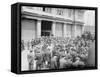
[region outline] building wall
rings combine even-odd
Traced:
[[[25,41],[33,39],[37,37],[37,21],[36,20],[24,19],[22,21],[22,40],[26,40]],[[67,24],[66,27],[66,37],[71,37],[80,36],[82,33],[82,25],[76,25],[76,32],[75,30],[75,26],[71,24]],[[56,22],[55,31],[55,36],[62,37],[64,36],[64,31],[63,26],[64,28],[64,23]]]
[[[58,23],[56,23],[55,32],[55,36],[62,37],[63,35],[63,23],[56,22]]]
[[[82,25],[77,25],[76,28],[76,36],[81,36],[82,32]]]
[[[27,9],[32,10],[30,11],[34,13],[34,11],[41,12],[41,14],[44,13],[48,13],[48,14],[61,16],[65,18],[67,18],[72,20],[76,19],[74,20],[84,22],[84,12],[86,11],[82,10],[78,9],[80,10],[77,9],[77,10],[65,8],[64,9],[62,8],[55,8],[45,7],[45,11],[43,11],[43,7],[32,7],[26,6],[28,7],[25,6],[21,8],[23,9],[21,10]],[[74,17],[75,17],[75,18],[74,19]]]
[[[26,40],[25,41],[33,39],[36,37],[36,31],[37,33],[36,28],[36,21],[34,20],[26,19],[22,19],[22,40]]]
[[[67,28],[66,26],[67,30],[66,28],[67,37],[71,37],[72,33],[72,25],[71,24],[67,24]]]
[[[78,25],[76,24],[74,25],[73,21],[78,23],[79,22],[85,23],[84,22],[83,18],[84,20],[84,12],[85,11],[81,10],[76,9],[78,10],[71,9],[65,8],[67,9],[59,8],[51,8],[45,7],[45,11],[44,9],[43,11],[44,7],[27,7],[32,11],[26,10],[34,14],[35,13],[38,15],[39,13],[39,16],[42,15],[42,14],[47,16],[47,20],[50,15],[53,19],[54,18],[57,16],[59,17],[57,18],[66,19],[66,18],[71,21],[70,25],[69,23],[66,22],[68,21],[58,22],[56,20],[55,33],[54,31],[55,36],[59,36],[60,37],[64,36],[64,32],[65,34],[64,30],[63,26],[64,28],[64,23],[67,23],[66,28],[67,28],[66,31],[66,36],[69,37],[73,37],[80,36],[82,33],[82,29],[83,25],[82,27],[83,24]],[[34,21],[30,20],[29,22],[29,20],[25,21],[27,20],[23,21],[24,22],[23,25],[25,25],[25,27],[29,24],[31,29],[33,29],[29,31],[27,30],[23,30],[23,34],[22,37],[24,40],[24,37],[26,41],[27,40],[31,38],[35,38],[36,36],[36,31],[37,33],[36,29],[37,28],[35,27],[39,25],[36,24],[36,21]],[[26,7],[22,8],[25,9],[26,9],[28,8]],[[42,31],[40,30],[38,33],[39,33]],[[36,10],[38,12],[35,12]],[[40,19],[38,17],[36,18]],[[42,20],[42,19],[40,16],[41,20]],[[31,25],[37,25],[33,26]]]

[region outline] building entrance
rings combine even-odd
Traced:
[[[41,36],[50,36],[51,35],[52,27],[51,29],[52,25],[52,22],[50,21],[45,21],[43,20],[41,24]]]

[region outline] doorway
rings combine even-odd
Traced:
[[[41,36],[50,36],[51,35],[52,27],[52,22],[51,21],[47,21],[43,20],[41,24]]]

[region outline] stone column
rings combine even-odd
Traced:
[[[66,37],[67,37],[67,23],[64,23],[63,28],[63,36]]]
[[[74,28],[74,37],[77,37],[77,28],[76,30],[77,26],[75,23]]]
[[[37,20],[37,38],[41,37],[41,20]]]
[[[55,37],[55,34],[56,22],[53,21],[52,26],[52,33]]]
[[[84,25],[82,25],[82,35],[84,32]]]

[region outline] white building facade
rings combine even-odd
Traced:
[[[84,29],[84,12],[86,11],[77,9],[57,8],[45,7],[33,7],[23,6],[21,9],[22,16],[21,18],[22,34],[22,40],[30,40],[36,38],[38,38],[42,36],[48,36],[53,35],[55,37],[76,37],[81,35]]]

